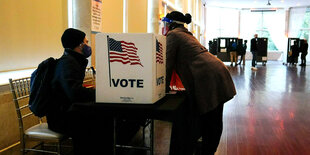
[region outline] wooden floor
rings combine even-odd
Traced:
[[[237,90],[237,94],[234,99],[225,104],[224,111],[224,129],[219,147],[216,155],[310,155],[310,66],[303,67],[297,66],[293,67],[284,65],[280,62],[276,61],[272,62],[267,62],[267,66],[263,66],[258,62],[258,71],[251,71],[249,60],[245,66],[228,67],[231,72]]]
[[[251,71],[250,65],[251,61],[247,61],[245,66],[230,67],[228,62],[227,65],[232,75],[237,91],[235,98],[225,104],[224,111],[224,129],[219,147],[215,155],[310,155],[310,65],[303,67],[297,66],[293,67],[282,65],[282,62],[272,61],[267,62],[267,66],[263,66],[258,62],[258,71]],[[171,129],[171,124],[164,122],[157,122],[157,126],[155,132],[155,155],[168,155]],[[19,152],[16,150],[16,154]],[[9,153],[10,155],[15,153]]]

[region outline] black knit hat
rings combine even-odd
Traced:
[[[73,49],[83,42],[84,39],[86,35],[85,33],[79,30],[71,28],[67,29],[66,29],[63,34],[61,38],[61,41],[64,48],[68,48]]]
[[[167,14],[166,17],[167,18],[171,19],[172,20],[183,22],[187,24],[191,23],[191,18],[192,18],[190,14],[186,13],[185,15],[182,13],[178,11],[172,11],[172,12]]]

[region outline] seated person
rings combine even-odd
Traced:
[[[61,41],[64,48],[64,53],[59,59],[56,65],[54,75],[52,79],[52,86],[53,104],[53,108],[50,109],[47,114],[47,119],[48,127],[52,130],[69,136],[73,139],[74,154],[79,154],[83,155],[90,154],[106,154],[110,155],[113,154],[113,117],[111,116],[91,111],[82,111],[72,110],[72,105],[77,102],[81,103],[86,102],[95,102],[95,89],[90,88],[86,88],[82,86],[85,74],[85,70],[88,63],[87,59],[92,53],[91,47],[88,44],[88,40],[85,33],[76,29],[70,28],[65,30],[61,38]],[[136,130],[138,130],[136,126],[141,124],[133,124]]]

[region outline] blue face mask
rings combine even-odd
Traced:
[[[89,56],[91,56],[92,52],[92,51],[91,47],[85,44],[82,49],[82,52],[87,59]]]

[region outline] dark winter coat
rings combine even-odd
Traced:
[[[308,54],[308,43],[304,43],[304,45],[303,43],[300,49],[302,55],[305,56]]]
[[[244,45],[241,45],[240,51],[240,55],[245,55],[246,54],[247,44],[242,44]]]
[[[57,63],[54,76],[52,81],[53,97],[54,108],[50,110],[49,115],[48,113],[47,118],[49,125],[49,127],[54,128],[61,128],[65,122],[63,121],[72,104],[76,102],[86,102],[95,101],[95,90],[93,89],[85,88],[82,86],[85,74],[85,70],[88,63],[88,61],[85,56],[69,49],[65,49],[64,53]],[[57,130],[59,129],[54,129]]]
[[[252,38],[251,41],[250,50],[251,52],[256,51],[257,51],[257,42],[256,38]]]
[[[291,46],[292,53],[292,57],[296,58],[297,57],[299,56],[299,49],[297,45],[292,45],[294,46]]]
[[[195,37],[183,26],[174,29],[168,32],[167,39],[167,81],[167,85],[169,85],[173,69],[175,69],[179,76],[187,92],[193,99],[196,104],[195,106],[200,114],[204,114],[216,108],[219,104],[223,104],[227,101],[233,98],[236,93],[235,87],[230,74],[225,65],[217,58],[213,55],[206,51],[205,47],[201,45]]]

